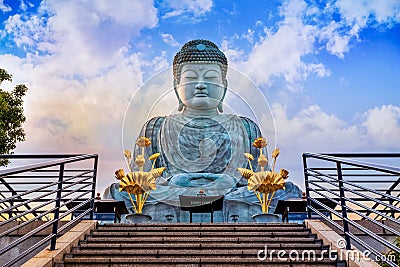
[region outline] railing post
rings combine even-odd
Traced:
[[[89,216],[90,220],[93,220],[94,216],[94,207],[95,191],[97,176],[98,159],[98,155],[95,155],[93,171],[93,179],[91,201],[91,211]]]
[[[336,162],[337,167],[338,181],[340,197],[341,204],[342,208],[343,224],[344,235],[346,243],[346,249],[350,250],[351,248],[350,238],[349,233],[349,228],[347,220],[347,208],[345,198],[344,188],[342,171],[341,164],[340,162]]]
[[[9,219],[11,219],[13,215],[12,214],[12,209],[10,209],[8,213],[9,217]],[[10,207],[13,207],[14,206],[14,202],[12,199],[10,202]],[[12,192],[12,196],[15,196],[17,193],[13,191]]]
[[[54,215],[53,221],[54,219],[52,233],[54,235],[51,239],[50,250],[55,250],[56,248],[57,231],[58,227],[59,218],[59,214],[61,202],[61,198],[63,183],[63,182],[65,163],[61,163],[60,168],[59,174],[58,187],[56,195],[56,199]]]
[[[306,195],[307,199],[306,198],[307,204],[307,215],[308,219],[311,219],[311,208],[310,210],[311,205],[309,189],[309,183],[307,169],[307,159],[305,154],[302,155],[303,159],[303,166],[304,170],[305,184]]]

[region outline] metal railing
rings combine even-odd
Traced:
[[[98,155],[0,155],[0,158],[7,158],[13,160],[39,160],[43,162],[0,170],[0,230],[0,239],[21,232],[27,232],[21,236],[15,237],[13,241],[0,247],[0,256],[8,259],[7,254],[18,248],[18,255],[7,262],[2,266],[11,266],[49,242],[50,250],[56,249],[56,239],[59,234],[73,226],[77,221],[86,216],[93,220],[93,212],[98,160]],[[40,240],[33,245],[21,251],[29,239],[40,235]],[[25,229],[32,228],[31,224],[40,221],[31,231]],[[72,216],[77,210],[81,212],[78,216]],[[87,208],[82,212],[83,207]]]
[[[317,214],[342,232],[346,243],[346,249],[351,249],[351,244],[357,244],[368,251],[382,262],[386,262],[390,266],[396,267],[398,265],[389,260],[369,242],[365,242],[355,233],[355,229],[370,237],[386,249],[400,253],[400,248],[390,242],[362,222],[367,221],[376,228],[380,228],[388,234],[395,236],[400,236],[400,223],[399,219],[400,213],[400,168],[374,163],[366,163],[364,159],[373,160],[397,160],[393,163],[399,165],[400,153],[360,154],[327,154],[303,153],[303,160],[307,201],[308,218],[311,219],[313,214]],[[334,204],[329,206],[317,200],[322,198]],[[331,216],[326,216],[327,212]]]

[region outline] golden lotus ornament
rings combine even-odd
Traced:
[[[285,181],[288,177],[289,172],[285,169],[281,169],[279,173],[274,171],[276,163],[277,157],[279,156],[280,152],[279,148],[276,148],[272,153],[273,163],[270,170],[266,171],[265,168],[268,163],[268,159],[263,153],[263,148],[267,146],[268,142],[265,138],[259,137],[253,142],[253,146],[259,149],[260,153],[257,161],[260,167],[260,171],[254,173],[251,162],[254,158],[249,153],[245,153],[245,157],[247,158],[250,169],[242,168],[237,169],[244,178],[248,180],[248,189],[254,192],[260,202],[263,213],[267,213],[275,192],[278,190],[285,189]]]
[[[160,154],[156,153],[150,156],[148,160],[153,161],[151,170],[148,172],[144,171],[144,167],[146,160],[144,156],[144,148],[150,145],[151,141],[146,137],[139,137],[136,143],[138,146],[142,148],[141,154],[137,155],[134,161],[135,165],[139,168],[139,171],[132,171],[131,167],[132,159],[132,154],[129,150],[124,150],[124,155],[128,162],[128,166],[130,171],[126,176],[121,168],[115,172],[116,179],[120,180],[119,185],[119,191],[126,191],[130,198],[134,212],[137,213],[142,213],[143,207],[146,200],[151,190],[156,190],[156,179],[161,176],[166,167],[155,168],[155,163]],[[132,197],[133,194],[135,197],[135,201]]]

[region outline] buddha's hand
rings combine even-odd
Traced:
[[[183,173],[173,176],[170,180],[170,184],[183,187],[209,187],[222,189],[223,188],[229,188],[235,186],[236,182],[235,178],[225,174],[203,173]]]

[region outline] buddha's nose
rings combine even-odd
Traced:
[[[203,83],[205,82],[200,81],[196,84],[195,88],[201,90],[202,90],[207,88],[205,84]]]

